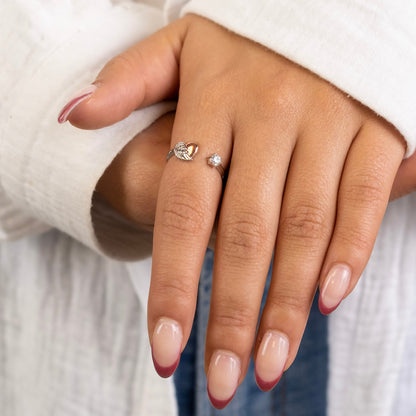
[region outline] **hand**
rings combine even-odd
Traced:
[[[106,199],[109,204],[121,214],[143,228],[153,231],[158,190],[160,181],[166,162],[166,155],[169,150],[174,117],[174,113],[168,113],[157,120],[149,127],[135,136],[123,149],[106,170],[97,185],[97,191]],[[402,162],[396,175],[390,196],[390,200],[404,196],[416,190],[416,154]]]
[[[80,127],[97,128],[105,124],[115,123],[135,109],[174,95],[180,82],[178,106],[172,133],[171,147],[180,141],[197,142],[200,149],[192,163],[172,158],[166,165],[160,183],[155,222],[152,280],[148,308],[148,326],[156,368],[161,375],[168,376],[173,372],[190,333],[195,306],[199,272],[222,193],[222,182],[218,173],[207,165],[205,158],[215,152],[221,155],[229,173],[221,206],[215,258],[210,316],[206,344],[206,362],[209,394],[214,405],[220,409],[230,401],[237,386],[244,379],[253,345],[258,385],[265,390],[271,389],[295,358],[318,282],[321,288],[320,308],[328,314],[352,291],[368,260],[388,201],[394,178],[405,152],[405,141],[393,127],[325,81],[282,57],[199,17],[186,16],[115,58],[103,69],[97,80],[98,89],[70,113],[69,120]],[[276,252],[271,286],[256,336],[256,327],[265,279],[274,248]]]
[[[111,206],[121,214],[141,227],[148,230],[153,231],[158,190],[161,178],[166,162],[166,155],[169,150],[171,133],[175,113],[168,113],[156,121],[150,126],[132,139],[117,156],[103,174],[98,183],[96,189]]]

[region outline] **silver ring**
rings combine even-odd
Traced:
[[[174,156],[181,160],[186,161],[191,161],[198,151],[198,146],[196,143],[192,143],[178,142],[168,153],[166,157],[166,162],[173,156]],[[216,152],[206,159],[209,166],[216,168],[220,175],[223,180],[224,177],[225,169],[224,169],[221,158]]]
[[[167,162],[174,154],[178,159],[186,161],[191,161],[197,152],[198,150],[198,145],[194,143],[190,143],[178,142],[174,147],[174,148],[169,151],[167,155],[166,160]]]
[[[220,175],[223,180],[225,171],[223,166],[221,157],[216,153],[213,154],[207,158],[207,162],[209,166],[214,167],[215,167],[220,174]]]

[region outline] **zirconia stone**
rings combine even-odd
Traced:
[[[208,163],[213,166],[216,167],[221,165],[221,157],[219,155],[215,153],[216,154],[211,155],[209,159]]]

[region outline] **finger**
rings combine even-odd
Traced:
[[[295,358],[304,330],[318,281],[319,274],[330,238],[335,217],[336,200],[339,180],[341,176],[343,163],[351,141],[359,127],[358,119],[346,125],[342,126],[326,122],[324,126],[316,121],[310,125],[298,139],[291,163],[285,189],[277,236],[272,278],[258,333],[256,347],[254,352],[257,383],[262,390],[270,390],[278,381],[284,369],[288,367]]]
[[[404,154],[405,146],[401,136],[392,129],[375,122],[371,121],[364,125],[351,147],[344,170],[340,187],[338,200],[337,217],[335,228],[322,270],[320,281],[320,294],[319,305],[322,313],[327,314],[333,311],[339,304],[354,288],[368,261],[388,202],[394,178]]]
[[[392,200],[400,197],[415,191],[416,189],[416,154],[413,154],[412,156],[402,161],[397,173],[393,184],[392,191],[390,196],[390,200]]]
[[[285,174],[290,158],[296,135],[294,123],[288,130],[277,129],[276,123],[255,124],[251,121],[239,125],[235,133],[235,140],[231,165],[226,188],[222,202],[215,251],[215,259],[209,321],[207,330],[205,362],[207,374],[208,393],[212,403],[217,408],[223,408],[230,402],[238,385],[243,379],[247,371],[254,340],[263,290],[273,251],[279,214],[281,197],[284,188]]]
[[[62,123],[68,120],[75,126],[86,129],[95,129],[111,125],[125,118],[134,110],[160,101],[176,94],[179,80],[179,59],[187,28],[187,19],[183,18],[173,23],[133,46],[108,62],[101,71],[92,85],[76,94],[64,107],[57,120]]]
[[[113,208],[124,216],[143,228],[153,231],[156,203],[160,180],[162,175],[166,160],[166,155],[169,150],[172,128],[175,114],[171,112],[164,115],[130,141],[116,157],[104,173],[97,184],[96,189]]]
[[[206,107],[202,113],[194,87],[186,86],[181,89],[172,137],[172,146],[181,141],[198,143],[198,150],[192,161],[179,160],[174,156],[167,162],[161,181],[157,205],[154,235],[152,276],[148,304],[148,325],[155,366],[160,375],[169,376],[175,370],[181,352],[187,341],[192,325],[195,308],[198,282],[203,260],[215,218],[222,190],[222,181],[218,171],[207,164],[207,157],[214,153],[221,155],[225,165],[231,154],[231,131],[224,112],[218,107],[209,112]]]

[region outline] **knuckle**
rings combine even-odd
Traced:
[[[153,298],[158,299],[163,302],[163,299],[171,300],[174,299],[176,303],[181,304],[185,306],[193,304],[196,294],[196,290],[195,285],[192,278],[184,278],[183,275],[180,279],[178,278],[172,278],[171,272],[170,274],[169,272],[165,278],[159,276],[157,283],[153,287]]]
[[[162,209],[161,226],[163,227],[164,233],[176,235],[179,233],[186,236],[194,236],[206,226],[207,216],[203,207],[203,201],[198,199],[190,198],[189,195],[178,192],[171,196],[168,203],[166,203]]]
[[[142,66],[143,58],[141,48],[134,48],[126,51],[116,56],[109,61],[98,75],[96,81],[105,83],[108,82],[118,81],[121,79],[127,79],[133,76],[138,87],[135,91],[141,91],[141,96],[135,98],[140,101],[141,101],[145,98],[148,82],[145,77],[137,77],[138,68]],[[115,110],[121,105],[118,105],[113,109]],[[137,105],[137,101],[135,100],[135,105]],[[134,110],[133,106],[130,111]]]
[[[352,114],[354,111],[354,104],[352,100],[348,99],[345,93],[324,82],[320,88],[315,89],[313,104],[320,109],[318,116],[325,117],[326,121],[333,120],[339,120],[342,122],[346,114]]]
[[[244,334],[249,335],[251,334],[256,323],[257,315],[247,307],[247,305],[240,302],[233,302],[228,299],[222,306],[220,310],[212,316],[212,324],[221,328],[232,328],[238,332],[240,336]]]
[[[274,94],[275,111],[279,113],[283,114],[283,116],[287,116],[293,114],[296,110],[299,103],[296,94],[292,93],[294,92],[293,83],[289,80],[285,80],[285,82],[279,84],[277,88],[277,93]]]
[[[141,60],[141,53],[137,50],[133,55],[131,51],[125,52],[120,54],[111,59],[106,65],[106,70],[112,70],[117,71],[118,74],[120,70],[127,73],[135,71],[137,64],[138,60]]]
[[[327,216],[323,209],[318,206],[311,204],[303,203],[291,209],[282,217],[279,229],[279,232],[284,239],[306,240],[308,245],[311,240],[316,241],[327,237],[329,228],[329,224]]]
[[[283,310],[285,315],[286,316],[295,319],[300,316],[304,316],[308,314],[310,309],[311,303],[311,299],[299,293],[291,293],[282,289],[272,295],[268,301],[268,308],[270,309]]]
[[[263,219],[259,215],[251,213],[240,213],[226,220],[221,223],[221,235],[222,247],[227,256],[239,260],[249,260],[260,257],[258,256],[266,253],[266,245],[267,237],[271,234]]]
[[[378,205],[387,201],[389,195],[385,195],[385,188],[379,175],[366,172],[359,173],[354,177],[352,182],[346,186],[343,192],[343,197],[350,203],[368,206]]]
[[[285,124],[289,125],[299,111],[299,107],[300,103],[297,94],[294,93],[296,87],[293,84],[292,80],[284,76],[281,77],[281,78],[264,83],[260,88],[256,88],[254,93],[256,96],[256,101],[262,104],[249,109],[254,112],[256,117],[262,120],[274,120],[278,119],[280,123],[285,122]]]

